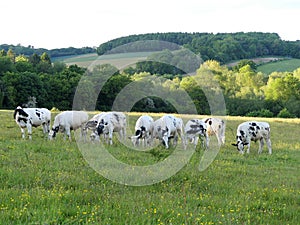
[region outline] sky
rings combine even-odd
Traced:
[[[197,32],[220,33],[247,32],[265,32],[278,33],[282,40],[300,40],[300,31],[298,24],[300,13],[300,0],[294,0],[183,0],[179,1],[175,0],[103,0],[25,0],[0,1],[0,15],[1,23],[0,44],[10,44],[27,46],[31,45],[35,48],[44,48],[48,49],[74,47],[97,47],[101,44],[110,40],[128,35],[161,32]]]

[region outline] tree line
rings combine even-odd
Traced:
[[[233,60],[238,60],[248,58],[252,58],[272,55],[277,56],[283,56],[287,57],[300,58],[300,41],[282,41],[278,34],[274,33],[250,32],[246,33],[242,32],[234,33],[220,33],[216,34],[210,33],[188,33],[173,32],[169,33],[153,33],[136,35],[132,35],[115,39],[102,44],[97,49],[98,55],[120,52],[126,51],[127,52],[131,51],[135,52],[142,51],[156,51],[165,49],[165,46],[149,46],[148,41],[146,46],[142,41],[150,40],[154,40],[174,43],[189,49],[196,54],[200,54],[203,60],[217,60],[222,64],[227,63]],[[126,46],[130,44],[130,49]],[[124,46],[121,49],[120,46]]]
[[[91,53],[95,53],[96,51],[94,48],[90,47],[76,48],[72,47],[64,48],[58,48],[49,50],[44,48],[33,48],[35,47],[30,45],[26,47],[19,44],[18,45],[0,44],[0,49],[6,51],[6,52],[10,50],[14,52],[14,54],[19,55],[21,55],[30,56],[34,54],[41,55],[44,53],[48,54],[50,58],[60,57],[67,56],[78,55]]]
[[[82,99],[76,102],[77,106],[87,110],[97,110],[104,111],[111,110],[117,96],[122,91],[131,86],[131,93],[140,97],[132,106],[131,111],[150,112],[178,112],[174,100],[180,103],[180,112],[189,113],[192,105],[183,98],[187,92],[199,114],[210,114],[210,103],[207,98],[207,94],[199,83],[202,79],[207,86],[214,80],[219,86],[210,88],[211,94],[222,93],[226,104],[226,114],[231,115],[249,116],[284,117],[300,117],[300,68],[292,72],[274,72],[268,76],[256,70],[254,61],[244,60],[233,68],[229,68],[214,59],[203,62],[196,56],[187,60],[193,62],[189,67],[180,66],[180,61],[176,59],[177,54],[182,54],[182,50],[171,52],[167,50],[155,56],[149,56],[149,62],[156,63],[153,67],[142,63],[138,64],[134,67],[127,67],[121,71],[109,64],[98,65],[90,70],[74,65],[68,66],[61,62],[51,62],[49,55],[45,52],[40,55],[34,54],[30,56],[18,55],[11,51],[0,50],[0,108],[12,109],[19,105],[23,105],[32,98],[36,99],[38,107],[55,108],[62,110],[72,109],[75,91],[81,88]],[[192,75],[186,75],[185,71],[189,68],[194,68],[197,64],[196,73]],[[166,58],[166,55],[170,57],[166,62],[157,60],[157,58]],[[144,90],[153,90],[148,97]],[[125,105],[130,95],[121,102]],[[156,68],[155,72],[150,68]],[[82,86],[78,83],[85,84]]]

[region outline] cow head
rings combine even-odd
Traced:
[[[129,137],[129,140],[130,138],[132,142],[135,147],[139,142],[140,139],[145,137],[146,133],[146,128],[143,126],[141,126],[140,129],[136,130],[136,132],[134,136]]]
[[[51,131],[50,129],[50,131],[48,137],[50,140],[51,140],[56,137],[56,134],[59,130],[59,126],[53,126]]]
[[[242,136],[237,136],[237,141],[236,143],[232,143],[233,146],[237,147],[237,149],[242,155],[244,152],[244,146],[248,145],[248,143],[243,141]]]
[[[166,148],[170,147],[169,146],[168,144],[169,140],[170,139],[175,137],[171,135],[170,137],[169,134],[169,129],[167,126],[165,129],[161,129],[162,139],[162,141]]]
[[[100,137],[100,134],[104,133],[105,123],[103,119],[99,122],[99,123],[97,127],[96,128],[96,135],[97,133]],[[106,124],[107,126],[107,123]]]

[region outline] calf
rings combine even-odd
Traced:
[[[207,128],[206,124],[201,120],[197,119],[192,119],[187,122],[185,126],[185,137],[186,139],[194,144],[194,146],[195,150],[198,143],[199,137],[205,137],[205,142],[206,148],[208,147],[207,145],[208,143]],[[204,147],[204,142],[203,145]]]
[[[15,109],[13,116],[16,122],[19,126],[21,129],[22,134],[22,138],[25,139],[25,132],[24,128],[27,128],[29,139],[32,139],[32,127],[37,127],[41,125],[42,125],[44,134],[48,133],[50,129],[51,113],[48,109],[44,108],[23,108],[19,106]]]
[[[207,132],[206,130],[207,136],[207,146],[209,146],[209,137],[215,135],[216,135],[218,142],[219,146],[224,145],[225,143],[225,128],[226,128],[224,120],[217,118],[205,118],[201,120],[206,124],[207,128]]]
[[[51,139],[55,137],[57,132],[59,131],[65,134],[64,137],[68,136],[69,140],[71,140],[71,130],[75,131],[80,128],[81,130],[81,136],[84,136],[84,140],[85,138],[84,126],[88,120],[88,115],[86,112],[82,111],[65,111],[60,113],[55,117],[52,129],[49,134],[49,139]]]
[[[169,146],[169,139],[174,138],[173,144],[176,145],[178,140],[178,136],[180,136],[184,148],[184,150],[186,146],[185,141],[183,129],[183,123],[182,119],[176,117],[171,115],[165,115],[159,119],[154,122],[154,133],[153,137],[160,139],[168,150]]]
[[[244,152],[244,147],[247,146],[247,153],[251,152],[250,151],[250,142],[259,140],[259,148],[258,153],[261,153],[264,144],[264,140],[266,141],[269,153],[270,154],[272,154],[270,135],[270,126],[267,122],[263,122],[249,121],[250,122],[245,122],[240,124],[237,129],[236,143],[231,145],[236,146],[239,152],[243,154]]]
[[[124,139],[126,135],[126,117],[124,113],[120,112],[107,112],[99,118],[99,122],[98,122],[96,130],[91,136],[91,138],[97,136],[101,136],[99,135],[104,134],[104,136],[108,136],[109,142],[112,146],[112,142],[113,132],[118,132],[121,139],[125,140]]]
[[[149,145],[152,139],[153,132],[154,126],[154,121],[152,117],[147,115],[141,115],[136,122],[135,127],[135,135],[128,138],[132,139],[131,140],[134,146],[138,145],[141,139],[143,141],[144,145],[145,146]]]

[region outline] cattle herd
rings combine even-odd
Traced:
[[[32,139],[32,127],[37,127],[42,125],[44,134],[48,136],[49,139],[53,139],[59,131],[63,133],[65,138],[68,137],[71,141],[71,130],[75,130],[80,129],[82,138],[86,141],[88,131],[90,131],[90,141],[100,141],[101,133],[106,143],[113,144],[113,133],[117,132],[123,141],[126,137],[126,115],[122,112],[103,112],[94,116],[90,120],[87,113],[83,111],[64,111],[55,116],[52,128],[50,127],[51,117],[51,113],[48,109],[42,108],[23,108],[19,106],[14,110],[14,118],[21,130],[22,134],[22,138],[25,138],[25,128],[27,128],[29,139]],[[156,120],[148,115],[143,115],[138,118],[135,125],[135,132],[133,136],[128,137],[134,146],[141,146],[145,147],[153,145],[154,140],[158,139],[168,149],[173,138],[173,146],[177,145],[178,139],[180,138],[183,148],[186,149],[189,143],[193,144],[193,149],[197,146],[199,139],[203,140],[203,147],[209,150],[209,145],[210,137],[215,135],[220,146],[225,144],[225,124],[224,120],[217,118],[191,119],[185,125],[182,119],[172,115],[167,114]],[[240,153],[244,153],[244,147],[249,154],[251,141],[259,141],[259,148],[258,153],[261,153],[265,141],[267,144],[269,154],[272,154],[270,135],[270,125],[266,122],[249,121],[240,124],[237,128],[236,143],[232,144],[237,147],[237,149]]]

